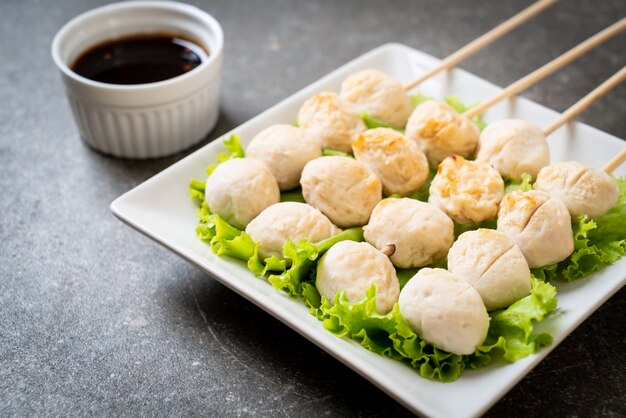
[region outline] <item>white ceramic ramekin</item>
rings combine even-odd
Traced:
[[[67,23],[57,34],[52,43],[52,56],[62,75],[69,101],[82,139],[94,149],[113,156],[138,159],[160,157],[174,154],[187,148],[203,139],[216,124],[219,113],[219,90],[223,43],[223,33],[219,24],[212,16],[193,6],[171,1],[131,1],[99,7],[76,17]],[[119,85],[97,82],[76,74],[69,67],[81,53],[101,42],[132,34],[155,33],[165,32],[182,35],[200,42],[209,50],[209,58],[187,73],[174,78],[149,84]]]

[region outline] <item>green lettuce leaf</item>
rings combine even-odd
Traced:
[[[310,243],[306,240],[301,240],[296,244],[291,241],[287,241],[283,247],[283,253],[288,263],[289,267],[279,274],[274,274],[269,276],[268,280],[275,288],[284,292],[293,297],[301,298],[308,307],[318,306],[321,300],[318,292],[314,285],[314,277],[317,260],[333,245],[338,242],[346,240],[363,241],[363,231],[360,227],[345,230],[329,238],[314,244]]]
[[[242,158],[246,155],[240,142],[240,136],[237,134],[233,134],[228,138],[223,140],[222,144],[225,147],[227,152],[222,152],[217,155],[217,163],[207,166],[206,171],[207,175],[210,175],[219,164],[230,159],[237,158]],[[199,205],[204,201],[205,195],[205,188],[206,180],[202,181],[196,179],[192,179],[189,185],[188,191],[190,196],[195,203]]]
[[[512,362],[536,352],[541,348],[551,343],[551,337],[545,333],[533,334],[533,323],[542,319],[556,307],[556,290],[552,285],[533,279],[532,291],[530,295],[512,304],[509,308],[491,313],[490,327],[486,341],[471,355],[464,356],[448,353],[420,338],[410,327],[408,323],[400,314],[398,304],[386,315],[377,314],[375,301],[376,291],[375,285],[370,286],[363,301],[355,303],[348,302],[345,292],[341,292],[335,296],[333,303],[322,297],[320,306],[311,308],[311,312],[323,322],[323,327],[340,337],[348,337],[356,341],[369,350],[388,357],[406,362],[419,371],[422,377],[437,379],[443,382],[449,382],[457,379],[466,368],[480,368],[491,362],[493,352],[500,351],[505,359]]]
[[[249,234],[229,224],[220,215],[211,213],[206,201],[202,201],[201,205],[198,209],[198,225],[196,229],[197,236],[211,247],[212,251],[218,255],[223,255],[239,259],[246,262],[249,270],[257,276],[268,276],[268,281],[277,289],[286,292],[289,296],[301,298],[308,307],[319,306],[321,302],[320,296],[314,285],[314,276],[316,261],[335,243],[345,240],[363,241],[363,228],[353,228],[345,230],[323,241],[313,244],[304,239],[296,243],[288,240],[283,247],[284,260],[274,256],[266,258],[262,258],[259,253],[259,244],[253,241]]]
[[[455,95],[449,96],[444,99],[445,102],[455,109],[458,113],[463,113],[479,104],[479,102],[477,102],[467,106],[460,102],[459,97],[460,96]],[[484,120],[482,115],[478,115],[471,119],[478,128],[482,131],[487,125]]]
[[[202,181],[196,180],[197,179],[192,179],[189,185],[189,194],[193,201],[198,205],[205,200],[205,188],[206,180]]]
[[[258,244],[254,242],[249,235],[226,222],[221,216],[211,213],[205,201],[198,210],[198,217],[199,223],[196,229],[197,236],[206,243],[209,244],[213,252],[218,255],[224,255],[247,261],[255,254]]]
[[[462,234],[466,232],[476,230],[481,228],[486,229],[497,229],[497,221],[493,220],[486,220],[478,224],[460,224],[454,223],[454,237],[455,241]]]
[[[383,128],[390,128],[398,131],[404,134],[404,128],[402,127],[393,126],[387,123],[368,114],[363,112],[359,115],[364,122],[368,129]]]
[[[619,188],[619,193],[617,203],[605,214],[595,219],[596,228],[590,231],[589,236],[592,241],[604,244],[609,242],[622,241],[626,239],[626,175],[618,178],[614,178]]]
[[[425,102],[429,100],[435,100],[434,98],[424,95],[418,92],[414,93],[416,94],[411,95],[411,100],[414,108]]]
[[[400,284],[400,288],[402,289],[406,284],[421,268],[417,267],[419,268],[409,268],[405,269],[395,268],[396,272],[396,275],[398,279]]]
[[[505,194],[506,194],[514,190],[520,190],[524,192],[532,190],[532,177],[527,173],[522,173],[521,179],[505,179]]]
[[[302,193],[302,189],[300,187],[288,191],[284,191],[280,193],[280,201],[283,202],[296,202],[305,203],[305,201]]]
[[[363,241],[362,228],[349,229],[314,245],[302,239],[298,244],[288,241],[283,248],[285,259],[273,257],[262,259],[258,253],[258,246],[248,234],[230,225],[218,215],[211,213],[205,201],[198,210],[199,224],[197,228],[198,235],[216,254],[233,257],[247,262],[249,269],[259,276],[268,276],[268,280],[274,287],[302,300],[315,316],[322,320],[325,328],[338,335],[352,338],[366,348],[377,353],[406,362],[418,370],[421,376],[447,382],[455,380],[465,369],[482,367],[491,361],[490,351],[502,350],[505,359],[513,361],[535,352],[552,341],[548,335],[532,333],[532,321],[541,319],[556,306],[554,287],[549,284],[534,280],[531,295],[515,303],[507,309],[492,313],[492,323],[487,341],[471,356],[461,356],[448,353],[419,338],[400,314],[397,304],[388,315],[378,315],[375,306],[376,287],[371,287],[363,301],[351,304],[343,294],[338,294],[333,304],[321,297],[314,284],[317,260],[334,244],[345,239]],[[404,285],[418,269],[398,270],[398,276]]]
[[[558,263],[533,270],[533,274],[543,280],[561,279],[567,281],[573,281],[587,276],[620,259],[626,252],[626,176],[615,179],[620,191],[617,204],[605,214],[593,220],[583,215],[571,220],[574,238],[574,252],[566,259]]]
[[[223,162],[235,158],[241,158],[245,157],[245,152],[241,144],[239,134],[233,134],[228,138],[223,140],[223,145],[226,149],[227,152],[222,152],[217,155],[217,163],[209,166],[206,168],[207,175],[210,175],[217,166],[218,165]]]
[[[325,156],[341,156],[346,157],[353,158],[355,157],[351,154],[341,151],[333,149],[328,148],[324,148],[322,151],[322,155]]]
[[[517,301],[506,309],[495,311],[490,314],[491,319],[488,335],[484,343],[476,351],[486,354],[496,349],[500,350],[506,360],[513,362],[536,352],[542,347],[549,346],[552,342],[552,337],[546,333],[533,333],[533,326],[535,322],[540,321],[557,307],[556,290],[551,284],[544,282],[533,277],[531,294]]]

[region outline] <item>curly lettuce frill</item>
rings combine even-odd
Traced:
[[[283,248],[284,260],[274,256],[263,259],[259,254],[259,244],[253,241],[249,234],[231,225],[217,214],[213,214],[204,200],[204,192],[200,182],[192,180],[189,187],[189,193],[200,206],[198,210],[198,225],[196,229],[196,234],[201,240],[209,245],[214,253],[221,256],[229,256],[246,262],[249,269],[258,277],[267,276],[268,281],[277,289],[286,292],[289,296],[301,298],[308,307],[321,305],[321,298],[314,284],[315,267],[318,259],[335,243],[345,240],[363,241],[363,228],[353,228],[345,230],[327,239],[313,244],[304,239],[296,243],[287,240]]]
[[[477,352],[486,353],[499,348],[506,360],[513,362],[536,352],[542,347],[549,346],[552,342],[552,337],[546,333],[533,333],[533,324],[540,321],[557,307],[556,288],[550,284],[533,277],[532,278],[531,294],[517,301],[505,309],[490,312],[490,326],[487,338],[483,344],[477,348]]]
[[[363,241],[363,232],[361,227],[345,230],[329,238],[317,243],[309,243],[305,238],[296,243],[287,240],[283,248],[285,267],[281,270],[268,270],[278,272],[269,276],[268,281],[278,290],[284,291],[290,296],[302,299],[308,307],[320,306],[321,298],[315,286],[315,275],[317,260],[335,243],[346,240]],[[249,269],[259,277],[267,273],[267,265],[277,262],[271,259],[262,259],[257,255],[248,262]]]
[[[368,129],[383,128],[390,128],[398,131],[402,133],[405,131],[404,127],[400,127],[391,125],[362,111],[359,115],[367,127]]]
[[[521,190],[522,192],[526,192],[532,190],[532,178],[530,174],[526,173],[522,173],[521,178],[519,179],[505,179],[505,189],[504,193],[507,194],[515,190]]]
[[[476,348],[476,352],[470,355],[456,355],[439,349],[434,345],[420,338],[410,327],[400,313],[398,304],[394,305],[392,311],[385,315],[377,314],[375,302],[376,290],[374,284],[369,288],[364,299],[356,303],[348,302],[344,291],[336,295],[333,303],[322,297],[320,307],[312,307],[310,312],[323,322],[323,327],[338,336],[351,338],[369,350],[396,360],[404,361],[419,371],[421,376],[446,382],[455,381],[466,368],[477,369],[490,363],[494,354],[500,353],[504,359],[512,362],[536,352],[541,348],[550,344],[553,339],[546,333],[533,333],[533,323],[539,321],[556,308],[556,289],[551,285],[533,278],[532,290],[530,295],[516,302],[506,309],[492,312],[488,336],[484,343]]]
[[[324,148],[322,151],[322,155],[325,156],[339,156],[351,158],[355,158],[352,154],[348,153],[342,151],[329,148]]]
[[[533,270],[534,275],[543,280],[561,279],[570,282],[587,276],[619,260],[626,252],[626,176],[615,179],[619,187],[619,196],[616,205],[605,214],[595,219],[590,219],[583,215],[571,220],[574,237],[574,252],[566,259],[558,263]]]

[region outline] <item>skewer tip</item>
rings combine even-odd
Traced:
[[[396,250],[396,246],[393,244],[387,244],[389,245],[385,245],[380,251],[388,257],[392,256],[395,252]]]

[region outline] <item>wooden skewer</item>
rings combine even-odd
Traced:
[[[625,161],[626,161],[626,148],[624,148],[621,152],[617,154],[614,158],[605,165],[602,169],[605,173],[610,174]]]
[[[536,15],[543,10],[552,5],[559,0],[540,0],[530,6],[509,19],[450,55],[441,61],[439,65],[421,75],[416,79],[404,86],[404,90],[410,90],[427,79],[435,75],[444,70],[450,69],[467,58],[525,22]]]
[[[622,18],[621,20],[605,29],[553,60],[504,89],[500,93],[465,112],[464,115],[470,118],[479,115],[489,108],[503,100],[515,95],[581,56],[590,50],[614,36],[626,28],[626,18]]]
[[[385,245],[381,250],[382,253],[389,257],[390,257],[395,253],[396,249],[396,248],[395,244],[387,244],[389,245]]]
[[[626,66],[619,71],[573,105],[563,113],[544,130],[544,136],[548,136],[559,128],[564,124],[573,119],[592,104],[626,79]]]

